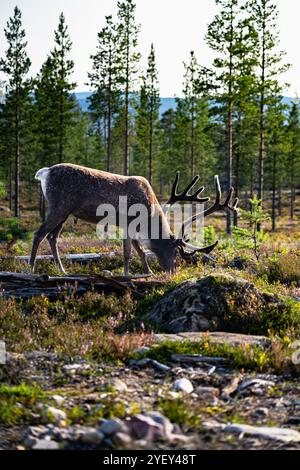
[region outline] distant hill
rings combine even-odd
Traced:
[[[77,92],[76,91],[75,96],[80,106],[80,107],[83,111],[87,111],[88,109],[89,103],[88,98],[91,94],[91,92]],[[172,109],[176,109],[176,102],[175,98],[163,98],[165,97],[161,98],[160,114],[162,114],[167,110],[171,108]]]
[[[88,109],[89,103],[88,98],[91,94],[91,92],[76,92],[75,95],[80,107],[83,111],[87,111]],[[161,100],[160,111],[160,115],[162,115],[166,110],[171,109],[175,110],[176,108],[176,99],[174,98],[166,97],[162,97]],[[287,97],[283,97],[283,103],[286,104],[291,105],[295,98]],[[298,101],[299,103],[299,98]]]

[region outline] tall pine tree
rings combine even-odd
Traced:
[[[6,85],[6,93],[4,107],[4,115],[7,120],[7,128],[13,135],[12,142],[12,153],[10,157],[10,177],[11,179],[14,171],[14,213],[17,218],[20,214],[20,164],[22,144],[22,134],[25,126],[24,119],[25,109],[29,94],[30,86],[30,82],[26,77],[28,73],[31,63],[26,51],[27,42],[25,38],[25,31],[22,26],[22,15],[19,8],[15,7],[13,16],[8,21],[5,30],[5,36],[8,43],[8,47],[5,58],[0,58],[0,70],[5,73],[8,79]]]
[[[120,78],[123,86],[124,112],[124,144],[123,167],[123,171],[124,175],[127,175],[129,171],[129,148],[130,126],[130,97],[133,93],[135,88],[135,82],[138,72],[138,66],[140,58],[140,54],[136,50],[138,42],[138,34],[140,29],[140,25],[136,24],[135,17],[135,10],[136,6],[132,0],[124,0],[122,1],[118,1],[118,27],[117,27],[119,55],[121,68]]]

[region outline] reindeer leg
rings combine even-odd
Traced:
[[[137,240],[132,240],[132,244],[134,248],[141,260],[143,266],[143,270],[145,273],[146,274],[153,274],[153,273],[148,263],[147,257],[144,251]]]
[[[51,232],[47,235],[47,239],[50,245],[54,260],[55,263],[59,269],[62,273],[65,273],[64,267],[63,267],[59,253],[57,244],[59,236],[61,232],[64,221],[63,221]]]
[[[65,220],[65,217],[61,218],[61,216],[58,220],[57,216],[52,216],[48,213],[47,219],[34,234],[34,238],[32,246],[31,254],[30,259],[30,263],[32,270],[34,273],[35,263],[38,248],[40,244],[46,236],[56,228],[62,221],[63,220]]]
[[[123,240],[123,246],[124,264],[124,273],[126,276],[129,275],[129,266],[131,258],[131,246],[132,240],[129,238]]]

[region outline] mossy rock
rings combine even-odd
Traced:
[[[147,314],[145,320],[151,324],[161,332],[171,333],[207,331],[226,331],[235,333],[258,334],[267,334],[271,331],[277,334],[283,334],[289,328],[294,326],[295,322],[292,303],[286,301],[278,296],[261,291],[254,285],[244,279],[221,273],[215,273],[203,278],[185,281],[168,294],[161,298]]]

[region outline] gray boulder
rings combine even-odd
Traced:
[[[261,291],[247,280],[224,273],[215,273],[203,278],[186,281],[179,285],[171,292],[162,297],[146,315],[146,321],[159,328],[161,332],[170,333],[207,331],[223,331],[241,333],[265,334],[268,329],[269,321],[275,320],[281,322],[280,318],[288,318],[289,306],[277,296]]]

